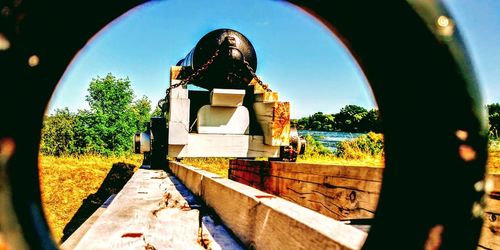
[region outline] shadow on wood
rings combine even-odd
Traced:
[[[65,227],[63,231],[63,235],[60,242],[63,242],[71,236],[93,213],[107,201],[110,196],[118,193],[133,175],[133,171],[136,166],[119,162],[121,163],[114,163],[112,167],[96,193],[90,195],[85,199],[83,200],[82,204],[70,221]]]

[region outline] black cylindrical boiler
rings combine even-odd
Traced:
[[[210,90],[214,88],[245,88],[253,77],[248,66],[255,72],[257,68],[257,57],[254,48],[250,42],[244,35],[237,31],[229,29],[220,29],[209,32],[201,38],[194,48],[189,52],[185,58],[180,60],[176,65],[190,68],[194,72],[201,69],[214,55],[218,50],[218,53],[211,64],[196,78],[190,83]]]

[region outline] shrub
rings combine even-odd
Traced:
[[[306,156],[325,155],[332,155],[333,153],[331,150],[324,146],[321,142],[317,141],[314,137],[308,134],[308,135],[304,136],[307,142],[306,149],[304,155]]]
[[[343,141],[338,144],[336,153],[335,154],[340,157],[348,159],[361,159],[367,156],[383,156],[383,135],[377,133],[369,132],[369,133],[362,135],[358,137],[353,140]]]

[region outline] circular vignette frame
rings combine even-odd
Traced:
[[[487,140],[486,117],[474,72],[455,23],[440,1],[290,1],[296,6],[315,17],[332,31],[355,57],[369,83],[379,107],[384,132],[386,165],[378,209],[364,249],[421,249],[437,237],[441,249],[471,249],[476,247],[482,223],[480,200],[485,191],[475,189],[474,184],[483,180],[487,156]],[[9,49],[0,51],[1,83],[0,102],[3,115],[0,124],[0,230],[12,249],[53,249],[58,248],[51,238],[42,208],[38,175],[38,155],[41,127],[46,106],[58,82],[69,64],[78,52],[96,33],[115,19],[145,1],[96,0],[56,2],[24,1],[1,1],[0,31],[8,41]]]

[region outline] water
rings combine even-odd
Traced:
[[[300,130],[298,131],[299,135],[311,135],[313,138],[321,143],[326,147],[333,151],[336,151],[336,146],[337,146],[339,142],[353,139],[363,134],[364,133],[358,133],[338,132],[318,131],[304,130]]]

